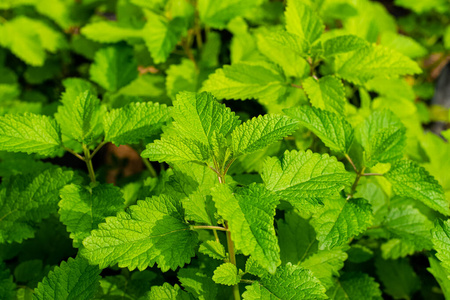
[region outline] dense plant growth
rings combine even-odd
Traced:
[[[244,0],[0,0],[0,299],[450,299],[450,157],[447,99],[434,91],[436,79],[450,52],[450,3],[446,0],[396,1],[387,4],[366,0]]]

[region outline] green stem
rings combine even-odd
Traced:
[[[91,157],[91,160],[97,152],[108,142],[104,141],[101,143],[95,148],[90,157]]]
[[[71,149],[66,147],[64,147],[64,151],[65,150],[72,154],[78,158],[83,161],[85,161],[85,158],[80,155]]]
[[[92,163],[92,159],[91,154],[89,150],[86,145],[83,144],[84,155],[85,155],[84,159],[86,163],[88,170],[89,175],[91,180],[91,182],[96,183],[96,181],[94,169]]]
[[[195,230],[198,229],[208,229],[213,230],[228,231],[228,229],[223,227],[217,226],[200,225],[195,225],[190,227]]]
[[[357,172],[357,175],[353,184],[351,188],[351,191],[348,197],[346,198],[348,199],[352,198],[356,190],[358,184],[360,180],[364,173],[365,167],[364,167],[360,170],[362,171]]]
[[[156,177],[158,176],[157,173],[153,167],[150,162],[147,158],[142,158],[142,160],[144,164],[147,168],[150,173],[151,178],[152,177]]]

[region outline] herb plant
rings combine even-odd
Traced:
[[[0,10],[0,299],[395,299],[450,299],[450,181],[448,175],[450,164],[449,130],[430,133],[426,129],[431,122],[449,123],[447,104],[431,105],[436,68],[444,62],[450,50],[450,5],[447,0],[397,1],[390,11],[379,2],[364,0],[279,1],[259,0],[100,0],[80,1],[58,0],[2,0]],[[113,171],[122,167],[118,149],[127,149],[131,165],[139,168],[126,176]],[[134,152],[141,159],[131,160]]]

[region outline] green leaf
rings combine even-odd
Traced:
[[[336,74],[342,78],[358,85],[362,85],[371,79],[380,76],[394,78],[398,76],[418,74],[422,72],[417,63],[402,54],[388,48],[378,45],[370,45],[351,53],[342,55],[336,63]]]
[[[214,0],[199,0],[197,5],[201,21],[212,28],[223,29],[225,28],[229,21],[238,16],[241,16],[251,9],[257,6],[261,2],[257,0],[239,1],[241,0],[225,0],[218,2]]]
[[[110,111],[104,116],[103,123],[105,131],[105,141],[112,141],[116,146],[127,144],[135,144],[146,138],[151,137],[159,133],[163,125],[170,120],[169,111],[168,107],[165,105],[160,105],[157,103],[148,102],[138,103],[131,103],[124,107]]]
[[[28,113],[25,114],[0,116],[0,150],[4,150],[14,152],[36,153],[45,156],[53,156],[60,150],[62,145],[61,138],[60,129],[55,120],[50,117]]]
[[[55,30],[42,21],[25,17],[26,16],[19,16],[11,20],[0,25],[0,36],[3,36],[0,40],[0,45],[11,50],[11,52],[26,63],[35,66],[43,66],[46,58],[46,51],[54,53],[58,50],[66,47],[67,43],[63,34]]]
[[[90,66],[90,79],[95,82],[108,91],[114,92],[125,86],[138,77],[137,63],[134,56],[133,50],[129,47],[118,44],[120,45],[110,46],[96,51],[94,63]]]
[[[241,278],[238,274],[238,272],[237,268],[234,264],[230,263],[224,263],[215,269],[214,274],[212,278],[213,279],[215,283],[231,286],[239,283]]]
[[[59,192],[62,187],[76,179],[74,172],[70,171],[65,171],[59,168],[49,168],[51,169],[42,170],[37,173],[31,173],[13,176],[3,180],[0,195],[0,243],[20,242],[24,239],[34,237],[34,228],[33,224],[41,221],[57,211],[57,204],[59,200]]]
[[[384,227],[396,237],[406,241],[415,247],[416,251],[420,251],[424,249],[432,249],[431,234],[431,230],[433,227],[432,223],[416,209],[410,206],[404,206],[402,207],[395,207],[389,212],[384,223]]]
[[[86,90],[73,97],[69,97],[70,93],[66,92],[63,97],[62,100],[63,105],[58,107],[58,111],[55,115],[55,117],[62,129],[62,133],[69,137],[74,139],[81,143],[88,144],[100,136],[103,130],[101,122],[101,114],[103,113],[100,106],[100,102],[98,98],[88,90]]]
[[[170,65],[166,72],[166,85],[167,95],[172,99],[176,99],[176,95],[180,92],[185,91],[192,92],[196,92],[198,88],[198,79],[199,75],[194,63],[188,59],[182,59],[181,63],[177,65],[175,64]]]
[[[180,269],[177,275],[184,289],[194,295],[196,299],[204,300],[215,299],[217,298],[217,286],[212,279],[201,272],[200,270],[192,268],[184,268]]]
[[[417,58],[425,56],[428,52],[426,48],[416,41],[411,37],[400,34],[394,32],[386,31],[381,35],[380,40],[380,44],[387,47],[395,50],[411,58]]]
[[[329,75],[316,80],[312,77],[308,77],[307,79],[303,81],[302,85],[310,100],[311,104],[315,107],[335,113],[339,115],[343,115],[346,102],[344,86],[340,80],[333,76]]]
[[[78,256],[76,259],[69,258],[67,262],[62,262],[60,266],[56,268],[47,275],[34,291],[33,299],[53,299],[57,300],[70,299],[91,299],[98,290],[101,270],[96,266],[89,265],[88,261],[83,258]]]
[[[429,258],[430,268],[426,268],[435,278],[441,288],[442,292],[443,293],[445,298],[449,298],[450,296],[450,274],[442,265],[438,260],[431,256]]]
[[[291,262],[293,264],[297,264],[318,251],[318,242],[316,239],[316,234],[313,227],[309,223],[309,221],[301,217],[294,212],[286,212],[284,219],[277,220],[278,236],[280,248],[280,255],[283,263]]]
[[[212,240],[209,240],[202,243],[199,248],[199,252],[203,254],[207,255],[212,258],[219,260],[222,260],[226,258],[225,248],[224,247],[220,242]]]
[[[275,209],[279,201],[277,197],[266,189],[262,185],[252,184],[245,188],[239,188],[233,193],[227,185],[222,184],[213,189],[213,198],[218,212],[224,219],[228,221],[228,225],[231,232],[231,237],[237,249],[241,250],[244,255],[251,255],[259,264],[273,274],[277,266],[281,263],[280,259],[278,242],[273,224],[274,223]]]
[[[104,222],[106,217],[113,216],[124,207],[124,200],[119,188],[109,185],[100,185],[90,188],[85,188],[78,185],[72,184],[64,187],[60,192],[61,200],[59,203],[60,210],[59,211],[61,222],[67,226],[67,230],[71,233],[70,236],[74,241],[74,247],[80,247],[83,239],[89,236],[91,231],[98,228],[98,224]]]
[[[399,239],[390,239],[390,240],[383,244],[381,246],[382,255],[383,259],[397,259],[401,257],[405,257],[409,255],[412,255],[415,251],[415,246],[410,243],[406,241]]]
[[[446,200],[443,189],[436,179],[432,176],[422,167],[416,164],[415,162],[407,160],[400,160],[391,167],[391,170],[384,175],[392,184],[394,192],[399,196],[408,197],[419,200],[420,201],[429,207],[445,215],[450,215],[449,202]]]
[[[420,289],[421,282],[420,281],[407,259],[391,260],[377,259],[375,264],[378,277],[385,287],[384,291],[396,299],[411,299],[413,294]]]
[[[318,279],[314,277],[311,271],[302,267],[289,264],[280,266],[274,275],[268,274],[262,277],[260,282],[256,282],[251,285],[246,287],[246,290],[243,295],[244,300],[295,299],[327,299],[325,292],[326,291]]]
[[[333,277],[335,276],[339,276],[339,270],[344,267],[344,261],[348,258],[347,253],[339,249],[334,249],[332,250],[328,250],[320,251],[316,253],[309,257],[300,264],[300,266],[309,269],[317,279],[319,279],[323,286],[328,289],[333,286],[334,282]]]
[[[336,55],[353,51],[360,49],[368,45],[367,41],[355,35],[343,35],[339,36],[326,40],[323,44],[324,51],[324,55],[327,59]]]
[[[146,11],[146,17],[148,21],[141,34],[150,53],[153,60],[157,64],[165,62],[176,45],[179,41],[185,29],[185,20],[179,17],[169,20],[162,16],[147,10]]]
[[[6,300],[11,300],[16,299],[15,295],[16,285],[14,282],[13,277],[10,273],[10,271],[6,268],[4,263],[0,261],[0,298]]]
[[[371,277],[365,273],[357,272],[345,272],[340,278],[337,283],[334,287],[327,291],[327,295],[329,295],[331,299],[339,300],[343,299],[348,300],[373,299],[380,299],[382,294],[379,288],[379,284]]]
[[[324,25],[319,17],[309,6],[305,4],[300,0],[289,0],[286,9],[285,13],[286,21],[286,28],[288,32],[298,35],[301,38],[307,41],[311,44],[315,42],[321,35],[324,29]]]
[[[262,116],[256,117],[238,126],[232,133],[232,147],[234,156],[251,153],[259,150],[294,132],[298,125],[296,121],[286,116],[283,116],[266,114]]]
[[[150,300],[156,299],[161,300],[190,300],[195,299],[186,292],[184,291],[176,284],[173,286],[166,282],[161,286],[152,286],[151,290],[147,296],[143,299]]]
[[[82,255],[88,259],[92,264],[99,264],[103,268],[118,263],[119,267],[127,267],[131,270],[136,268],[142,270],[157,263],[159,268],[164,272],[170,269],[174,270],[178,267],[190,262],[191,258],[195,255],[195,249],[197,242],[197,236],[184,221],[183,211],[179,202],[165,195],[149,198],[144,201],[138,201],[137,205],[130,206],[126,212],[119,212],[116,217],[107,218],[105,223],[99,224],[99,229],[92,231],[90,236],[83,241]]]
[[[101,21],[99,22],[91,23],[81,28],[81,34],[85,36],[89,39],[97,42],[106,43],[113,43],[134,38],[141,38],[142,34],[141,30],[131,27],[126,27],[119,23],[115,21]]]
[[[403,157],[403,153],[406,143],[406,129],[400,120],[395,116],[393,112],[386,110],[381,111],[375,111],[362,123],[357,132],[357,137],[364,149],[364,157],[367,166],[371,167],[378,163],[391,163]]]
[[[324,207],[320,208],[318,212],[314,214],[311,223],[311,225],[315,228],[320,250],[326,249],[330,249],[347,244],[353,237],[365,231],[373,222],[373,218],[371,206],[365,199],[351,199],[347,201],[341,197],[336,197],[334,198],[328,198],[324,199]]]
[[[353,178],[352,174],[346,171],[343,164],[337,161],[335,157],[330,157],[327,153],[323,155],[309,151],[286,151],[281,161],[275,157],[271,157],[266,160],[263,168],[262,177],[266,187],[299,209],[304,210],[302,206],[305,202],[316,206],[323,199],[335,195],[347,185],[351,184]]]
[[[202,90],[208,91],[215,95],[218,99],[239,99],[243,100],[250,99],[258,99],[265,103],[273,102],[287,93],[287,84],[285,79],[281,73],[271,65],[258,63],[240,62],[230,66],[226,65],[221,69],[217,69],[203,84]]]
[[[214,204],[210,195],[205,195],[205,193],[197,191],[187,196],[189,197],[182,200],[182,204],[185,211],[185,215],[187,220],[193,221],[210,225],[215,225],[215,219],[214,215],[215,211],[214,208]],[[210,170],[207,171],[213,174]]]
[[[450,220],[444,221],[438,220],[435,222],[435,226],[432,232],[432,242],[436,251],[437,251],[436,256],[441,262],[442,266],[447,269],[447,272],[450,272]]]
[[[310,130],[322,140],[326,146],[335,151],[346,154],[349,152],[354,136],[354,131],[351,125],[342,117],[334,113],[317,108],[306,106],[291,108],[283,110],[288,115],[297,120],[304,126]]]

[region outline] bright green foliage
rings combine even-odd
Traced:
[[[380,299],[381,295],[381,292],[379,288],[379,284],[375,282],[373,278],[364,273],[356,272],[345,272],[339,279],[339,281],[334,287],[327,291],[327,295],[332,299],[340,300],[341,299],[357,300],[358,299]]]
[[[328,289],[333,286],[334,282],[333,277],[335,276],[339,276],[339,270],[343,268],[344,262],[348,257],[346,253],[341,250],[334,249],[332,250],[328,250],[320,251],[312,255],[303,261],[300,265],[301,266],[308,269],[312,271],[313,275],[318,279],[319,279],[323,286]]]
[[[442,267],[441,263],[436,259],[433,257],[429,257],[430,266],[427,270],[434,276],[442,290],[442,292],[447,299],[450,295],[450,274],[446,269]]]
[[[324,29],[324,25],[318,15],[316,15],[309,6],[305,4],[300,0],[289,0],[287,4],[285,15],[286,17],[286,27],[287,31],[293,34],[298,35],[300,39],[306,40],[310,44],[314,43],[321,35]]]
[[[313,217],[311,224],[315,229],[319,243],[319,250],[330,249],[347,244],[349,239],[365,231],[373,222],[372,212],[370,204],[365,199],[351,199],[347,201],[343,198],[328,198],[324,199],[324,205]]]
[[[345,53],[357,50],[362,48],[368,45],[368,44],[365,40],[354,35],[344,35],[338,36],[327,40],[323,43],[324,55],[325,57],[329,58],[339,54]]]
[[[180,92],[184,91],[195,92],[197,89],[197,81],[198,73],[193,62],[187,59],[183,59],[179,65],[171,65],[167,71],[166,84],[167,93],[171,99],[176,99],[176,95]]]
[[[377,273],[381,281],[385,287],[385,292],[397,299],[410,299],[413,293],[420,289],[420,281],[407,259],[395,260],[390,260],[378,259],[376,262],[376,267]]]
[[[343,114],[345,103],[346,103],[344,87],[341,81],[335,77],[331,76],[327,76],[320,78],[317,82],[313,77],[309,77],[303,81],[303,87],[309,98],[313,106],[319,108],[333,112],[339,115]]]
[[[124,107],[110,111],[103,117],[103,124],[105,132],[105,140],[110,141],[117,145],[130,144],[135,144],[146,138],[152,137],[160,132],[163,125],[170,120],[169,111],[168,107],[165,105],[160,105],[157,103],[148,102],[144,103],[132,103]]]
[[[62,128],[62,133],[71,138],[76,140],[81,143],[89,144],[94,139],[98,137],[102,133],[101,116],[102,111],[100,107],[100,102],[98,98],[88,90],[81,92],[76,96],[71,93],[67,92],[62,99],[63,105],[58,107],[58,113],[54,116]]]
[[[417,251],[425,249],[430,249],[432,245],[431,242],[431,235],[432,223],[416,209],[410,206],[405,206],[398,208],[394,208],[390,211],[385,220],[384,225],[392,234],[394,236],[414,246]]]
[[[46,156],[53,156],[60,150],[62,146],[60,129],[56,122],[51,118],[46,116],[28,113],[21,115],[15,114],[0,116],[0,150],[15,152],[35,153]]]
[[[232,134],[232,146],[234,156],[251,153],[261,149],[290,134],[297,128],[297,121],[285,116],[271,115],[264,115],[250,120],[242,124],[235,129]]]
[[[179,267],[189,262],[195,251],[197,240],[196,233],[192,232],[183,219],[183,212],[179,202],[167,196],[148,198],[144,201],[138,201],[137,205],[132,206],[125,212],[118,213],[116,217],[107,218],[105,223],[99,224],[99,229],[92,231],[90,236],[83,241],[84,248],[81,253],[93,264],[99,264],[101,268],[118,263],[119,267],[127,267],[131,270],[137,268],[142,270],[157,263],[159,268],[165,271]]]
[[[126,27],[122,26],[116,22],[100,21],[85,26],[81,29],[81,33],[88,38],[94,41],[105,43],[111,43],[129,39],[133,38],[137,38],[141,37],[141,31],[135,28],[131,27]]]
[[[203,90],[208,91],[220,99],[239,99],[243,100],[250,99],[260,99],[263,103],[275,101],[286,93],[287,89],[284,78],[274,66],[266,63],[262,64],[250,63],[245,63],[241,62],[230,66],[226,65],[221,69],[217,69],[203,84]]]
[[[50,272],[36,288],[33,295],[33,299],[53,299],[57,300],[68,299],[89,299],[93,297],[99,287],[100,273],[98,266],[91,266],[86,259],[78,256],[76,259],[69,258],[67,262],[62,262],[60,266],[55,268],[55,270]]]
[[[381,245],[382,257],[387,260],[388,259],[397,259],[401,257],[405,257],[409,255],[412,255],[415,251],[414,245],[405,241],[400,239],[394,238]]]
[[[64,187],[60,192],[61,200],[59,203],[60,210],[59,211],[61,222],[67,226],[67,230],[71,233],[71,237],[74,241],[74,246],[79,247],[83,239],[89,236],[91,231],[98,228],[98,224],[104,222],[106,217],[113,216],[124,207],[124,202],[122,195],[119,189],[111,185],[98,185],[88,189],[78,185],[72,184]]]
[[[188,300],[195,299],[186,292],[184,291],[177,285],[173,286],[168,283],[165,283],[161,286],[153,286],[150,291],[149,294],[144,298],[150,300],[154,299],[169,300]]]
[[[432,242],[437,252],[436,257],[440,260],[443,267],[446,268],[447,272],[450,272],[450,223],[448,219],[446,222],[436,221],[435,227],[432,233]]]
[[[336,64],[336,71],[337,75],[348,81],[361,85],[378,76],[393,77],[409,74],[416,74],[421,73],[421,71],[417,64],[405,56],[393,50],[380,46],[370,45],[345,55],[339,58]]]
[[[319,280],[313,276],[312,272],[304,268],[289,264],[287,264],[278,268],[276,273],[273,275],[268,274],[262,277],[260,281],[246,287],[246,290],[243,295],[243,299],[247,300],[268,299],[327,299],[325,293],[325,289],[321,284]]]
[[[343,164],[326,154],[322,155],[308,151],[286,151],[281,161],[275,157],[268,158],[265,163],[263,170],[262,177],[265,184],[268,189],[274,192],[282,198],[302,210],[301,204],[304,201],[314,204],[320,203],[321,199],[334,195],[351,183],[352,175],[345,170]]]
[[[212,278],[202,273],[199,269],[189,268],[184,268],[179,271],[177,275],[180,282],[184,289],[194,295],[196,299],[204,300],[213,299],[217,298],[217,293],[218,289]]]
[[[239,188],[233,194],[230,188],[224,185],[217,186],[214,191],[213,196],[218,212],[228,223],[232,238],[235,244],[236,248],[241,250],[246,255],[251,255],[257,262],[271,273],[275,272],[277,266],[281,263],[279,255],[279,249],[278,242],[273,225],[276,205],[279,203],[278,197],[267,190],[261,185],[253,184],[246,188]]]
[[[304,126],[310,130],[322,140],[326,146],[335,151],[343,153],[348,153],[353,141],[354,131],[352,127],[345,119],[334,113],[317,108],[305,106],[293,108],[287,109],[286,108],[285,113],[297,120]]]
[[[33,223],[37,223],[46,218],[57,211],[57,204],[59,200],[59,190],[67,184],[76,179],[73,171],[65,171],[59,168],[50,168],[38,173],[34,173],[12,176],[2,182],[0,196],[0,243],[20,242],[25,239],[30,238],[34,236],[34,228]]]
[[[439,184],[434,177],[429,174],[424,168],[411,161],[401,160],[392,166],[390,171],[386,175],[386,177],[392,184],[394,192],[399,196],[408,197],[419,200],[429,207],[446,215],[450,215],[449,203],[447,199],[445,198],[443,189]]]
[[[212,0],[199,0],[197,6],[198,4],[199,15],[201,20],[206,24],[214,28],[222,29],[226,26],[229,21],[238,16],[243,15],[250,9],[258,5],[259,0],[250,0],[246,1],[234,0],[224,0],[219,2]]]
[[[237,269],[235,265],[230,263],[225,263],[216,268],[216,269],[212,278],[216,283],[230,286],[233,285],[238,284],[240,280]]]
[[[219,260],[222,260],[226,258],[224,246],[219,242],[218,241],[208,240],[201,244],[199,248],[199,252],[209,256],[212,258]]]
[[[0,45],[11,50],[14,54],[28,64],[35,66],[43,66],[46,58],[46,51],[54,53],[58,50],[63,48],[66,46],[66,42],[62,33],[53,29],[45,23],[36,19],[28,18],[24,16],[19,16],[10,21],[0,25],[0,36],[3,36],[0,40]]]
[[[406,129],[401,122],[392,112],[386,110],[384,111],[375,111],[359,128],[357,136],[364,149],[364,154],[366,165],[370,167],[374,166],[378,162],[384,163],[393,162],[403,157],[403,152],[406,142]]]
[[[96,53],[94,62],[91,66],[90,71],[90,76],[91,80],[97,83],[106,90],[114,92],[128,84],[136,78],[138,74],[137,65],[131,48],[121,45],[117,46],[111,46],[101,49]]]
[[[182,204],[185,211],[185,218],[188,220],[206,224],[213,225],[215,220],[214,213],[215,213],[214,204],[210,195],[206,195],[200,191],[196,191],[188,196],[188,197],[182,200]]]

